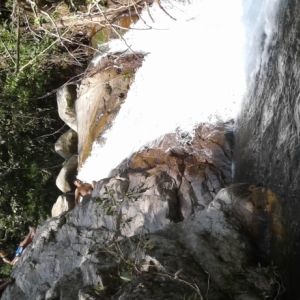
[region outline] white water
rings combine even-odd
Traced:
[[[253,81],[254,77],[262,65],[261,71],[263,72],[264,68],[268,61],[268,48],[273,36],[277,29],[277,13],[281,0],[265,0],[261,1],[251,0],[243,0],[244,12],[243,20],[244,20],[246,34],[245,55],[245,64],[247,80],[248,82]],[[265,34],[265,40],[262,44],[262,35]]]
[[[126,42],[134,51],[148,53],[142,67],[138,71],[134,82],[111,130],[105,134],[107,139],[106,143],[102,148],[95,142],[90,156],[83,165],[78,177],[86,181],[99,180],[108,176],[109,172],[128,156],[150,142],[178,128],[192,132],[195,125],[205,121],[228,120],[236,117],[246,88],[245,79],[244,49],[245,43],[245,29],[242,22],[243,14],[243,8],[240,0],[190,0],[188,4],[184,5],[174,0],[160,1],[168,12],[178,20],[174,21],[155,5],[151,9],[151,14],[155,20],[153,24],[146,11],[142,16],[144,21],[155,29],[147,30],[132,30],[125,35]],[[115,40],[110,43],[111,52],[128,49],[126,45],[122,40]],[[148,29],[141,20],[135,24],[135,28],[142,29]],[[248,72],[256,68],[256,64],[252,61],[248,66]],[[248,16],[247,21],[257,18],[256,14]],[[263,30],[264,22],[255,30]],[[253,43],[252,47],[256,50],[257,44]],[[252,4],[250,11],[255,11]]]

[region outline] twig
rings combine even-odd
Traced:
[[[75,81],[72,81],[74,78],[82,76],[86,73],[85,72],[80,74],[79,74],[75,76],[70,79],[64,84],[58,88],[55,89],[50,92],[49,92],[44,95],[37,98],[31,99],[28,100],[34,101],[42,99],[47,97],[55,93],[62,87],[67,85],[72,84],[78,83],[78,80],[81,80],[79,79]]]
[[[56,44],[59,40],[58,38],[57,40],[56,40],[49,46],[36,56],[30,61],[22,67],[19,71],[21,72],[28,66],[33,63],[36,59],[47,51]]]
[[[206,295],[206,300],[208,300],[208,294],[210,286],[209,284],[210,282],[210,273],[204,270],[204,272],[208,274],[208,285]]]
[[[27,28],[28,28],[31,33],[41,39],[43,38],[37,34],[31,29],[28,18],[26,12],[24,12],[24,17],[25,15],[26,22],[28,26]]]
[[[6,241],[7,239],[7,231],[5,231],[5,235],[3,239],[0,239],[0,241]]]
[[[7,169],[7,171],[14,170],[31,170],[31,168],[17,168],[3,167],[4,166],[0,167],[0,169]],[[43,170],[52,169],[56,168],[61,167],[61,164],[57,165],[51,167],[49,167],[35,168],[38,170]]]
[[[15,73],[16,75],[19,71],[20,61],[20,25],[20,13],[19,6],[17,6],[17,36],[16,53],[16,66]]]
[[[153,23],[155,22],[150,12],[149,7],[146,0],[144,0],[146,8],[147,11],[149,16]]]
[[[176,21],[176,19],[169,14],[163,7],[160,2],[160,0],[155,0],[155,1],[161,10],[166,14],[172,19]]]
[[[0,39],[8,55],[14,64],[15,66],[16,64],[16,63],[10,54],[6,46],[2,40],[2,39],[0,35]]]
[[[30,3],[31,7],[32,10],[36,20],[38,20],[38,18],[36,10],[34,8],[37,6],[35,2],[30,0],[26,0]]]
[[[132,50],[131,46],[128,45],[126,41],[116,30],[112,25],[103,12],[99,6],[97,2],[96,5],[98,9],[108,23],[116,34],[120,37],[119,38],[123,40],[127,47],[131,50],[134,55],[138,58],[137,54]]]
[[[61,35],[61,39],[67,42],[80,46],[93,50],[100,53],[102,52],[97,49],[86,45],[85,45],[81,43],[76,42],[62,36],[65,35],[69,30],[65,33],[65,34]],[[42,27],[42,30],[49,35],[55,37],[59,37],[55,34],[50,32],[46,29]]]
[[[50,136],[54,136],[55,134],[60,132],[66,125],[65,123],[62,127],[53,133],[40,136],[35,139],[47,137]]]
[[[130,0],[134,8],[136,13],[140,19],[141,19],[146,26],[150,27],[141,16],[136,7],[135,2],[134,4],[132,0]],[[152,18],[152,16],[149,17],[152,19],[153,23],[154,22]],[[147,2],[144,3],[147,4]]]
[[[203,300],[203,298],[200,290],[198,286],[196,285],[198,284],[193,284],[177,277],[175,279],[175,277],[170,275],[166,273],[165,274],[163,273],[154,273],[154,274],[162,276],[165,276],[173,280],[175,280],[183,283],[189,286],[194,290],[196,291],[199,296],[201,300]]]

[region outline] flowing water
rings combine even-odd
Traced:
[[[299,1],[292,0],[288,1],[280,1],[278,12],[268,24],[271,31],[265,30],[263,38],[260,44],[261,52],[258,62],[259,66],[252,75],[251,88],[248,92],[247,97],[243,103],[237,126],[235,155],[236,173],[235,178],[237,182],[245,181],[255,184],[262,184],[272,189],[276,194],[280,204],[285,236],[281,239],[274,239],[271,256],[275,264],[279,266],[284,272],[286,289],[285,299],[300,299],[299,277],[300,253],[300,229],[299,225],[300,207],[300,141],[299,137],[300,129],[300,87],[299,83],[300,73],[300,8]]]
[[[134,29],[125,35],[127,45],[121,40],[114,40],[109,44],[110,52],[125,51],[129,44],[134,51],[147,53],[143,66],[138,70],[133,84],[112,128],[105,136],[106,142],[103,147],[95,143],[91,155],[84,164],[79,175],[83,179],[89,181],[103,178],[124,159],[143,146],[160,137],[179,128],[192,131],[195,125],[205,121],[228,120],[236,116],[245,88],[244,56],[245,32],[242,20],[243,11],[240,0],[210,0],[200,1],[186,1],[185,5],[178,1],[161,1],[166,10],[176,21],[169,17],[165,12],[155,5],[151,9],[151,15],[155,22],[153,23],[147,12],[143,12],[142,19],[134,25]]]

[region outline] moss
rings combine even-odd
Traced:
[[[125,80],[129,80],[133,79],[134,75],[134,73],[133,72],[130,72],[123,74],[123,78],[124,82]]]
[[[105,86],[105,90],[108,95],[111,95],[112,91],[112,88],[109,83],[106,83]]]
[[[94,34],[91,40],[92,46],[92,47],[97,48],[98,48],[98,46],[107,42],[108,42],[109,38],[109,34],[107,30],[108,29],[103,28]]]

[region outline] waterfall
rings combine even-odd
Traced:
[[[269,46],[277,27],[276,16],[279,8],[280,0],[266,0],[262,1],[248,0],[243,0],[244,15],[243,17],[245,28],[246,37],[245,40],[245,67],[248,85],[253,82],[254,78],[259,71],[263,72],[269,57],[268,52]]]
[[[271,6],[270,1],[254,1],[261,3],[257,6],[252,5],[250,0],[242,2],[238,0],[194,0],[186,1],[186,5],[178,1],[160,1],[170,15],[177,20],[172,19],[155,4],[151,9],[151,15],[156,22],[152,22],[147,12],[143,12],[142,19],[134,25],[135,29],[129,31],[124,37],[135,52],[147,53],[146,58],[141,68],[137,71],[135,80],[130,89],[127,98],[120,111],[111,129],[105,134],[106,142],[103,147],[94,142],[90,157],[85,161],[78,176],[85,181],[98,180],[108,176],[109,172],[114,168],[124,159],[139,149],[164,135],[177,129],[193,132],[193,127],[202,122],[215,122],[219,120],[226,121],[236,117],[246,89],[245,62],[245,34],[253,39],[248,44],[246,71],[250,74],[256,72],[260,61],[263,54],[259,54],[260,41],[259,37],[264,32],[271,30],[272,18],[262,10]],[[109,43],[110,52],[126,51],[127,45],[121,40],[114,40]],[[251,20],[256,19],[256,27],[252,28]],[[247,17],[243,17],[243,8],[248,13]],[[244,26],[247,22],[250,29],[246,30]],[[95,65],[102,58],[94,59]]]

